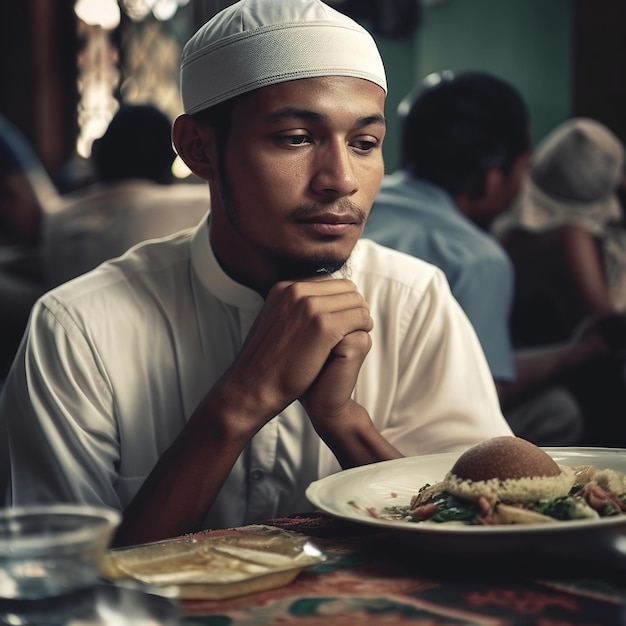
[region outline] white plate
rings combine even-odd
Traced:
[[[349,469],[314,482],[308,487],[306,494],[311,503],[323,511],[343,519],[395,531],[424,548],[439,552],[472,553],[493,553],[493,551],[550,548],[557,550],[562,542],[571,547],[573,540],[595,538],[605,542],[610,538],[614,550],[616,541],[620,542],[619,550],[626,541],[626,522],[626,515],[590,520],[576,520],[545,524],[487,526],[468,526],[428,523],[416,523],[378,519],[368,513],[369,506],[379,510],[389,506],[408,504],[411,497],[426,483],[433,484],[442,480],[458,458],[459,452],[404,458]],[[592,448],[542,448],[562,465],[592,464],[599,469],[613,469],[626,473],[626,449]]]

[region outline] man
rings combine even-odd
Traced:
[[[571,445],[580,442],[584,426],[581,411],[571,394],[562,385],[567,375],[608,349],[598,333],[588,332],[562,344],[514,352],[509,333],[509,317],[513,294],[514,272],[508,255],[488,232],[492,221],[505,210],[519,194],[522,181],[532,155],[532,147],[527,109],[518,92],[502,79],[484,73],[468,72],[455,75],[447,73],[429,76],[423,88],[409,95],[398,107],[404,113],[401,169],[385,178],[365,231],[366,237],[433,263],[445,272],[454,295],[474,326],[495,379],[504,413],[516,434],[541,445]]]
[[[183,229],[193,227],[205,216],[209,209],[209,200],[205,185],[175,183],[171,168],[176,156],[171,144],[171,122],[163,112],[150,104],[123,104],[116,113],[103,136],[94,142],[91,159],[97,182],[87,187],[65,195],[62,209],[45,216],[42,231],[42,250],[47,288],[54,287],[94,268],[102,262],[120,255],[137,243],[171,234]]]
[[[383,176],[385,76],[379,52],[367,31],[318,0],[284,3],[269,0],[244,0],[220,12],[188,42],[182,56],[182,94],[186,113],[174,121],[174,146],[193,172],[209,182],[212,215],[194,231],[143,245],[46,295],[35,308],[27,337],[17,358],[0,404],[8,444],[0,459],[9,459],[8,502],[67,500],[107,504],[125,511],[117,542],[121,544],[152,540],[209,527],[234,526],[310,508],[303,492],[311,481],[344,468],[410,455],[464,449],[478,441],[511,431],[502,416],[491,376],[474,332],[449,292],[443,274],[432,266],[368,242],[357,242]]]

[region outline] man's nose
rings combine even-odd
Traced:
[[[354,155],[348,146],[338,141],[325,146],[318,154],[316,161],[315,173],[312,183],[313,188],[316,193],[324,195],[331,195],[339,197],[351,196],[358,190],[359,185],[354,166]]]

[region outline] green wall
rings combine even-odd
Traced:
[[[399,130],[396,110],[398,102],[427,74],[445,69],[487,71],[509,81],[520,91],[529,108],[534,138],[538,141],[553,128],[571,115],[571,15],[570,0],[426,0],[421,2],[421,21],[413,37],[405,39],[377,38],[388,76],[389,92],[387,108],[388,132],[385,147],[386,172],[391,172],[397,167],[399,144]]]

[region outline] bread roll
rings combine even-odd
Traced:
[[[495,502],[529,502],[541,500],[549,500],[568,495],[575,481],[575,474],[571,468],[559,465],[543,450],[526,440],[512,436],[501,436],[484,441],[469,449],[460,456],[444,479],[445,489],[455,496],[475,501],[484,496]]]

